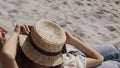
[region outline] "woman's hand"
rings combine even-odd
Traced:
[[[3,68],[19,68],[15,59],[16,59],[17,47],[19,34],[21,33],[25,34],[29,34],[30,30],[30,26],[28,25],[27,25],[19,24],[21,25],[17,24],[14,30],[14,32],[7,42],[5,43],[1,51],[1,57],[2,63],[1,61]]]
[[[73,36],[70,32],[66,31],[65,30],[66,38],[66,42],[67,44],[71,44],[72,41],[74,37]]]
[[[18,34],[22,33],[20,34],[29,34],[30,30],[32,27],[33,26],[22,24],[17,24],[14,30],[14,32],[18,33]]]
[[[95,50],[89,46],[84,42],[74,37],[67,31],[65,31],[66,37],[66,43],[73,45],[75,47],[80,50],[85,54],[86,54],[87,58],[86,59],[87,65],[86,63],[87,67],[88,68],[90,67],[90,68],[95,66],[101,63],[104,59],[104,57]]]
[[[15,59],[17,48],[18,40],[20,32],[21,33],[28,34],[30,32],[30,28],[29,25],[23,25],[19,24],[21,25],[17,24],[14,30],[14,32],[10,38],[8,39],[4,45],[1,50],[2,54],[5,54],[3,55],[7,56],[8,59]],[[3,58],[5,58],[4,56]]]
[[[0,28],[0,51],[2,47],[5,43],[6,41],[6,39],[5,35],[7,34],[7,30],[1,27]]]

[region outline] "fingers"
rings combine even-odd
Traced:
[[[72,36],[70,32],[66,31],[65,32],[66,36],[68,37]]]
[[[29,29],[31,30],[33,27],[34,26],[28,25]]]
[[[6,39],[5,34],[0,33],[0,47],[2,47],[2,44],[3,46],[6,41]]]
[[[32,26],[24,24],[17,24],[15,29],[15,33],[16,32],[23,34],[29,34],[30,32],[30,30]]]
[[[68,31],[66,31],[64,32],[68,35],[69,34]]]
[[[21,24],[23,25],[20,25],[21,29],[21,33],[26,34],[28,33],[27,28],[26,29],[25,25]]]
[[[30,32],[30,30],[32,26],[23,24],[19,26],[21,26],[21,33],[25,34],[29,34]]]
[[[5,42],[6,42],[6,38],[5,35],[7,32],[7,30],[1,27],[0,28],[0,49]]]
[[[28,25],[25,25],[25,27],[28,34],[30,31],[30,29]]]
[[[0,30],[5,33],[7,33],[7,30],[1,27],[0,26]]]

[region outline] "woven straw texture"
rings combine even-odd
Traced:
[[[51,52],[57,52],[61,51],[64,43],[65,43],[66,39],[65,33],[64,32],[60,26],[48,20],[41,20],[37,22],[36,22],[32,30],[31,31],[31,36],[33,41],[37,46],[43,50]],[[63,57],[61,52],[59,55],[55,56],[47,56],[42,54],[33,48],[31,44],[30,45],[29,36],[27,35],[22,35],[22,33],[19,37],[19,42],[22,49],[26,56],[34,62],[40,64],[40,65],[51,66],[55,66],[60,64],[63,63]]]

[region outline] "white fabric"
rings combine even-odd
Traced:
[[[63,64],[62,63],[62,68],[86,68],[86,64],[85,57],[82,56],[77,54],[75,55],[69,53],[65,55],[67,55],[67,58],[66,56]]]

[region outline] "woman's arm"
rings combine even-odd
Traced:
[[[30,31],[28,26],[24,25],[16,25],[15,29],[11,37],[10,38],[5,44],[2,49],[1,54],[2,58],[1,56],[2,60],[2,64],[3,68],[19,68],[15,59],[16,55],[17,47],[18,41],[18,37],[21,31],[22,31],[22,33],[29,33],[29,31]],[[21,29],[22,29],[23,30],[21,30]]]
[[[18,68],[18,66],[15,60],[16,53],[18,40],[18,35],[20,35],[16,32],[14,32],[10,39],[6,42],[2,49],[2,54],[1,52],[2,56],[2,64],[3,68]]]
[[[0,26],[0,53],[3,46],[6,41],[6,39],[5,35],[7,34],[7,30],[3,28]]]
[[[84,53],[85,53],[88,58],[86,58],[87,63],[87,67],[91,67],[95,66],[99,64],[103,61],[103,56],[101,55],[95,50],[86,44],[82,41],[81,41],[78,39],[74,37],[68,32],[66,30],[65,34],[66,32],[67,42],[66,40],[67,43],[72,45],[79,49],[80,50]]]

